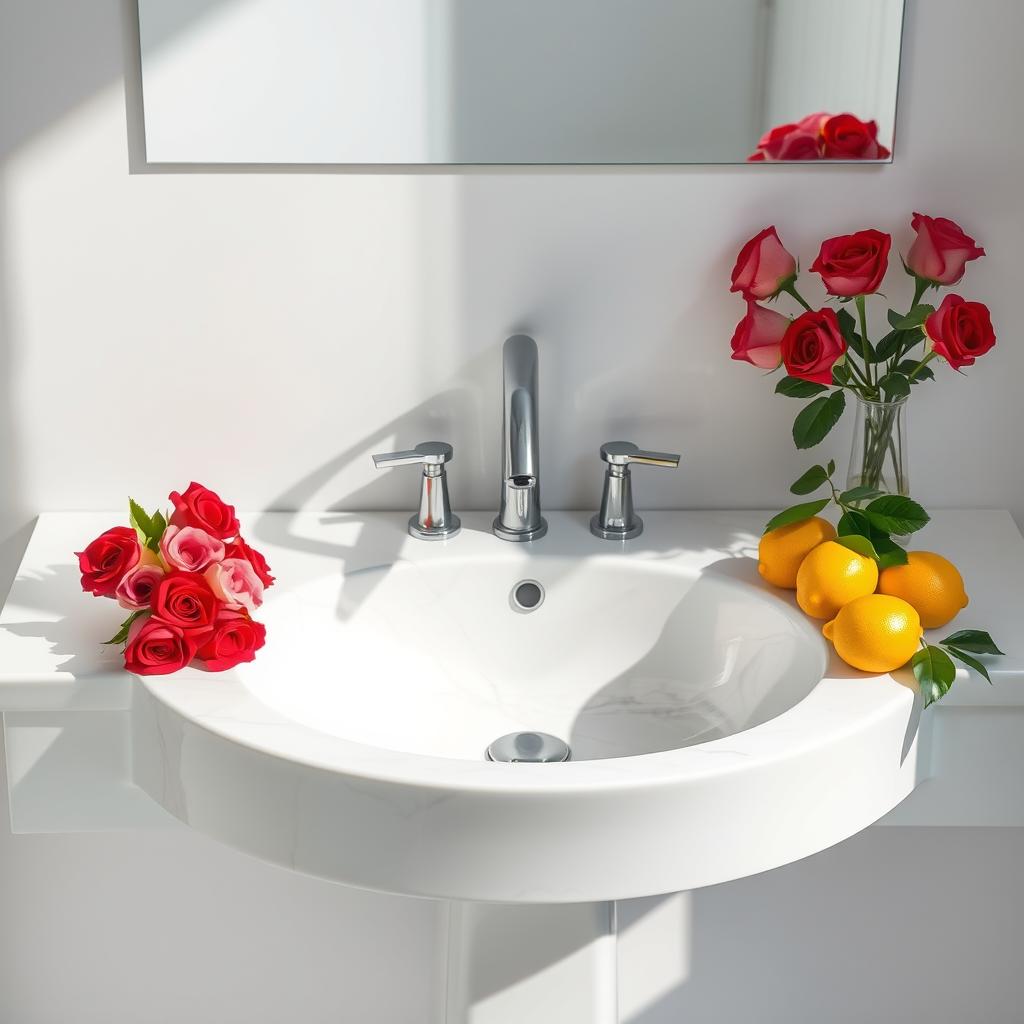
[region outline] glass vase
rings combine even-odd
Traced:
[[[847,482],[847,488],[863,486],[890,494],[909,495],[909,482],[907,466],[907,450],[906,397],[890,401],[871,401],[856,397],[856,417]]]

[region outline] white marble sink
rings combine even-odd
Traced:
[[[306,873],[362,887],[459,900],[544,903],[605,901],[695,888],[762,871],[823,849],[879,819],[910,792],[916,783],[918,705],[913,688],[889,677],[863,677],[830,660],[820,634],[788,598],[760,585],[752,561],[759,517],[748,513],[649,513],[644,536],[620,546],[590,536],[585,513],[553,513],[547,538],[529,545],[506,544],[492,537],[487,513],[465,515],[462,535],[434,545],[408,538],[403,514],[263,515],[249,521],[279,580],[261,611],[269,641],[254,663],[226,673],[134,678],[119,670],[117,652],[98,646],[118,616],[112,605],[76,593],[69,552],[109,523],[110,516],[43,517],[0,631],[4,670],[0,696],[8,708],[119,708],[131,726],[131,781],[181,821],[242,850]],[[495,764],[483,758],[488,742],[518,730],[549,732],[571,744],[573,760],[549,764]],[[512,608],[509,594],[523,578],[540,582],[546,599],[529,614]],[[16,625],[33,601],[47,609],[34,630]]]

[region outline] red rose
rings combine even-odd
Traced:
[[[751,162],[770,160],[795,160],[818,159],[822,156],[821,126],[829,117],[828,113],[819,112],[807,116],[796,123],[789,123],[776,126],[764,134],[759,142],[757,151],[747,159]]]
[[[193,481],[183,495],[173,491],[169,497],[175,508],[170,520],[171,524],[181,527],[188,526],[199,528],[216,538],[225,541],[235,538],[240,530],[234,507],[223,502],[217,494]]]
[[[891,239],[888,234],[872,229],[866,229],[853,234],[831,238],[823,242],[818,256],[809,269],[820,274],[829,293],[838,296],[854,296],[872,293],[877,290],[886,272]]]
[[[792,376],[827,385],[832,383],[832,368],[836,361],[844,355],[847,345],[842,335],[836,313],[831,309],[825,308],[819,311],[807,311],[790,324],[781,342],[782,357],[788,373]]]
[[[877,139],[878,127],[874,120],[864,122],[848,112],[827,118],[822,125],[823,151],[826,159],[887,159],[891,154],[887,148],[879,144]]]
[[[107,531],[87,546],[84,551],[76,553],[82,575],[81,584],[83,591],[102,597],[112,597],[125,574],[137,564],[141,556],[141,547],[135,530],[127,527],[116,527]]]
[[[235,542],[226,545],[226,558],[239,558],[248,560],[264,587],[269,587],[274,583],[275,577],[271,575],[269,567],[263,555],[258,551],[250,546],[240,535]]]
[[[732,272],[732,283],[730,291],[738,291],[747,299],[766,299],[778,294],[782,287],[795,277],[797,268],[795,259],[783,246],[774,226],[770,226],[753,237],[742,247]]]
[[[812,160],[821,158],[820,137],[817,131],[803,128],[798,124],[783,124],[773,128],[763,136],[759,143],[758,151],[763,154],[762,158],[771,161],[800,160]]]
[[[781,341],[790,324],[789,318],[773,310],[760,306],[756,302],[748,301],[748,312],[737,326],[731,342],[733,359],[746,361],[762,369],[773,370],[781,364]]]
[[[196,653],[198,636],[192,631],[186,630],[153,616],[145,616],[133,622],[124,654],[125,669],[141,675],[167,674],[177,671],[190,663]]]
[[[950,285],[959,282],[963,276],[966,263],[985,255],[985,251],[954,222],[945,218],[934,218],[914,212],[911,225],[917,236],[907,255],[906,265],[919,278],[940,285]]]
[[[264,645],[266,632],[264,625],[252,620],[244,612],[222,611],[215,624],[212,632],[197,651],[197,656],[209,671],[221,671],[229,669],[240,663],[254,661],[255,653]]]
[[[935,352],[947,360],[954,369],[974,364],[976,357],[984,354],[992,348],[996,341],[989,310],[983,303],[964,300],[960,295],[948,294],[936,310],[927,318],[924,325],[925,332]]]
[[[167,623],[186,630],[208,630],[214,622],[222,605],[202,574],[179,571],[173,571],[164,576],[158,583],[153,596],[152,605],[155,615]]]

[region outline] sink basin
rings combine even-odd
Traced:
[[[273,641],[257,661],[238,672],[250,694],[288,720],[348,741],[412,755],[480,761],[489,742],[509,732],[542,731],[566,740],[576,761],[642,755],[713,741],[771,720],[805,698],[824,675],[827,653],[819,633],[787,605],[733,580],[694,573],[668,559],[629,560],[620,553],[599,554],[583,561],[507,548],[474,559],[457,555],[454,543],[449,557],[423,563],[403,562],[319,578],[269,600],[261,613]],[[529,611],[517,604],[513,593],[527,577],[544,600]],[[295,651],[306,651],[301,672],[296,670]]]
[[[765,870],[828,847],[878,819],[912,790],[915,782],[916,695],[891,677],[867,678],[830,662],[818,629],[784,596],[761,585],[750,555],[756,548],[756,515],[649,513],[643,537],[618,546],[591,537],[584,513],[552,513],[544,541],[513,546],[493,538],[487,514],[467,513],[458,539],[429,545],[405,536],[405,517],[397,514],[261,516],[258,536],[280,580],[261,610],[269,640],[255,662],[216,677],[195,671],[137,680],[132,703],[134,781],[164,807],[189,825],[267,860],[343,883],[406,894],[476,901],[543,903],[604,901],[689,889]],[[547,732],[570,744],[573,759],[564,763],[494,763],[484,758],[487,745],[505,733]],[[517,607],[513,594],[524,580],[533,584],[534,608]]]

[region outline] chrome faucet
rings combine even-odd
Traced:
[[[497,538],[515,542],[533,541],[547,533],[547,523],[541,513],[539,469],[538,376],[538,352],[536,342],[526,335],[515,335],[506,340],[503,347],[503,415],[502,468],[500,508],[492,528]]]
[[[680,458],[679,454],[642,450],[632,442],[615,441],[603,444],[600,449],[600,456],[607,466],[605,474],[600,510],[590,521],[590,532],[603,540],[627,540],[639,536],[643,530],[643,520],[635,512],[632,493],[631,464],[673,468],[679,465]]]

